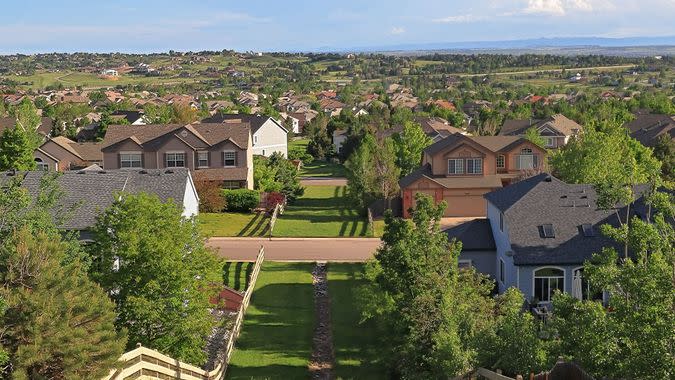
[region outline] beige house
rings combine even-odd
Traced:
[[[407,218],[409,208],[414,207],[414,195],[419,192],[432,196],[437,203],[445,200],[448,205],[445,211],[446,217],[484,217],[486,213],[486,202],[483,195],[489,192],[507,186],[526,171],[540,170],[544,164],[546,151],[521,137],[509,136],[467,136],[457,133],[436,142],[427,148],[423,152],[422,167],[400,180],[403,213]]]
[[[101,143],[88,142],[80,143],[71,140],[63,136],[56,137],[47,139],[34,153],[35,160],[39,170],[60,171],[64,171],[81,169],[95,164],[101,166],[103,162],[103,156],[101,150]]]
[[[536,128],[543,139],[547,148],[557,148],[563,146],[569,141],[570,137],[575,136],[582,131],[582,126],[561,114],[557,114],[542,120],[506,120],[499,133],[500,136],[524,136],[527,130],[532,127]]]
[[[156,169],[187,168],[194,173],[195,182],[202,181],[219,182],[224,188],[253,188],[253,157],[251,131],[249,123],[209,123],[207,124],[159,124],[139,126],[127,125],[112,125],[108,127],[102,146],[104,168],[108,170],[117,169]]]

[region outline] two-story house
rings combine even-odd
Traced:
[[[208,181],[217,182],[226,188],[253,188],[253,154],[250,127],[248,123],[211,123],[207,124],[155,124],[139,126],[127,125],[109,125],[101,149],[103,153],[103,165],[106,170],[119,169],[150,169],[187,168],[194,173],[195,181]]]
[[[432,196],[436,202],[446,201],[448,205],[445,212],[446,217],[474,217],[485,216],[486,204],[483,195],[507,185],[528,170],[540,170],[545,163],[545,150],[523,138],[514,136],[467,136],[457,133],[436,142],[423,151],[422,167],[399,181],[404,217],[408,217],[408,209],[414,206],[414,195],[419,192]]]
[[[41,170],[64,171],[81,169],[93,165],[103,165],[102,160],[103,156],[101,152],[102,143],[88,142],[79,143],[62,136],[57,136],[52,138],[48,138],[34,153],[34,158],[37,164],[37,168]]]
[[[546,147],[554,149],[565,145],[571,137],[579,134],[582,130],[582,126],[561,114],[557,114],[542,120],[506,120],[499,133],[500,136],[524,136],[527,130],[532,127],[536,128],[544,140]]]
[[[217,114],[201,121],[204,123],[249,123],[252,137],[252,146],[254,155],[260,155],[268,157],[277,152],[281,153],[284,157],[287,157],[287,148],[288,130],[279,122],[272,117],[256,114]]]

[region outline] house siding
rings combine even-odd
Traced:
[[[287,157],[287,138],[288,140],[287,132],[283,129],[270,118],[252,135],[254,141],[253,146],[253,155],[263,155],[268,157],[277,152],[281,153],[284,157]]]
[[[520,279],[518,287],[525,297],[525,299],[531,302],[533,298],[534,272],[539,269],[544,268],[558,268],[564,270],[564,292],[572,294],[572,288],[573,274],[575,269],[579,268],[582,264],[577,265],[550,265],[528,266],[520,266],[518,267],[520,274]]]
[[[500,217],[501,211],[491,203],[487,201],[487,217],[490,222],[496,247],[495,268],[495,277],[497,281],[499,293],[502,293],[510,287],[518,287],[518,271],[513,261],[513,257],[506,256],[506,252],[512,251],[508,233],[508,224],[506,218],[503,219],[503,231],[500,230]],[[504,282],[499,281],[500,276],[498,272],[500,267],[499,263],[501,258],[504,262]]]
[[[496,267],[495,268],[496,261],[495,256],[497,252],[488,250],[483,251],[479,251],[462,251],[459,257],[459,260],[471,260],[471,264],[477,271],[481,273],[486,274],[495,279],[497,278]]]

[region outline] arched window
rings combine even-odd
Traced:
[[[550,302],[556,290],[564,291],[564,284],[565,280],[564,275],[565,273],[563,269],[547,267],[548,268],[541,268],[534,271],[534,292],[533,296],[539,299],[540,302]]]
[[[35,158],[36,165],[38,170],[48,171],[49,169],[49,164],[44,162],[43,161],[41,158]]]

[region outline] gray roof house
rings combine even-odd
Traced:
[[[570,293],[579,298],[600,297],[592,293],[583,275],[583,263],[605,247],[615,247],[620,252],[622,248],[616,242],[600,234],[600,225],[607,224],[617,226],[619,222],[614,210],[603,210],[596,207],[597,195],[592,185],[582,184],[568,184],[546,173],[543,173],[483,195],[487,202],[487,219],[480,219],[456,226],[446,231],[447,235],[466,242],[459,259],[470,260],[468,264],[496,279],[498,289],[500,293],[511,287],[519,288],[531,303],[548,303],[556,289]],[[631,209],[631,214],[644,218],[646,213],[641,197]]]
[[[183,211],[183,216],[188,218],[198,214],[198,196],[189,170],[185,168],[176,168],[161,170],[112,170],[108,171],[92,170],[71,171],[59,174],[56,180],[63,195],[57,207],[58,210],[66,210],[66,216],[59,227],[64,230],[80,232],[81,239],[85,240],[90,236],[86,231],[94,225],[99,214],[113,203],[117,195],[122,192],[134,194],[143,192],[156,195],[164,202],[171,200],[177,203]],[[33,196],[37,196],[42,177],[48,172],[40,171],[29,172],[0,172],[0,186],[16,178],[20,180],[22,185]]]

